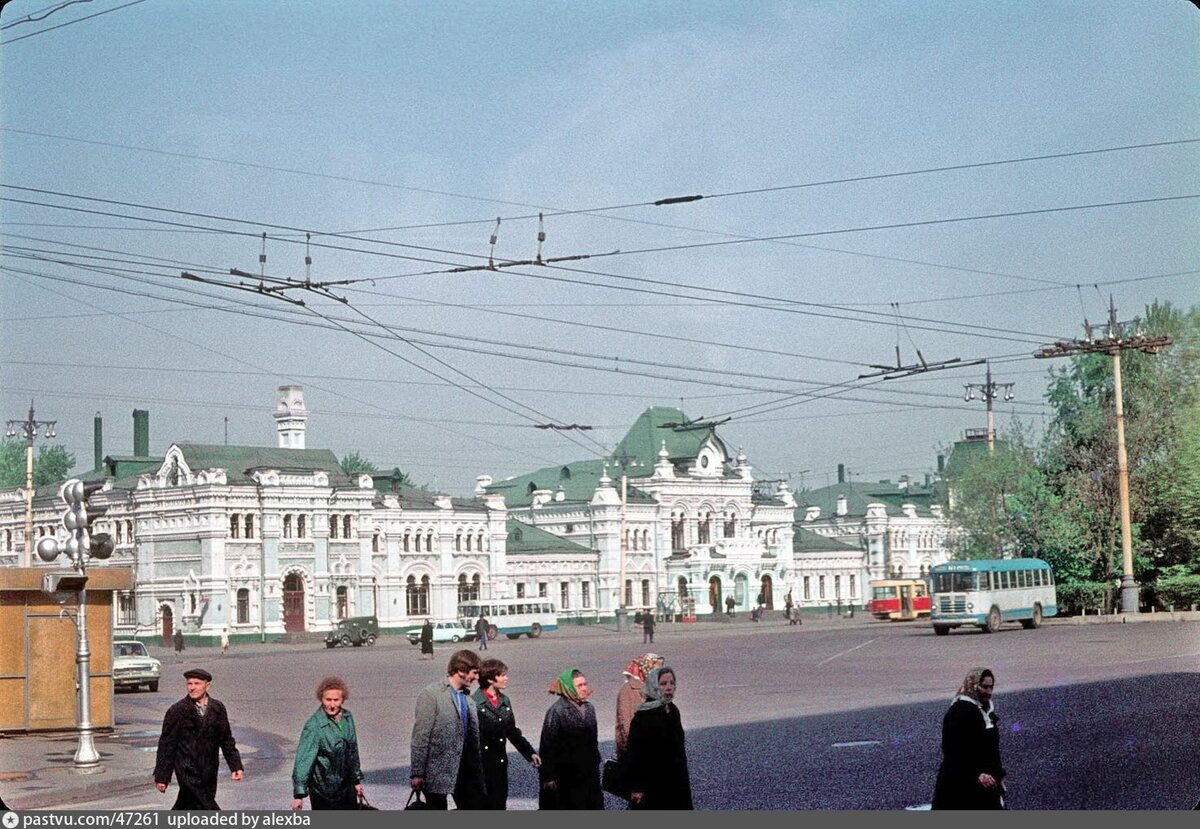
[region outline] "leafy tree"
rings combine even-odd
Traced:
[[[48,445],[42,444],[34,455],[33,478],[35,487],[56,483],[66,479],[68,472],[75,466],[75,456],[61,445]],[[24,441],[10,438],[0,442],[0,487],[24,487],[26,482],[26,449],[27,445]]]
[[[343,473],[349,474],[360,472],[374,473],[380,471],[374,463],[360,455],[357,451],[345,454],[340,461],[340,467]]]

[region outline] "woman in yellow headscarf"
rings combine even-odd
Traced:
[[[539,809],[604,809],[604,804],[600,781],[600,755],[598,745],[598,731],[595,709],[587,700],[591,693],[585,676],[579,669],[568,669],[561,674],[548,689],[557,697],[546,713],[541,732],[538,754],[541,758]]]

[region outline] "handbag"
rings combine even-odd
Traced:
[[[630,799],[631,793],[626,777],[626,769],[620,761],[613,759],[608,759],[603,763],[601,785],[604,791],[626,800]]]
[[[356,810],[378,810],[378,808],[371,805],[364,794],[357,795]]]
[[[411,792],[404,808],[406,810],[426,810],[430,808],[428,803],[425,799],[421,789],[413,789]]]

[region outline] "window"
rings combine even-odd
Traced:
[[[428,614],[430,581],[429,576],[423,576],[419,585],[415,576],[410,575],[406,581],[406,608],[408,616],[424,615]]]
[[[115,521],[115,544],[119,545],[123,543],[123,532],[124,524],[120,521]]]
[[[516,586],[516,598],[524,598],[526,594],[525,590],[526,586],[524,583],[518,583]]]
[[[462,551],[462,534],[460,530],[455,537],[455,551],[457,552]]]
[[[374,531],[372,538],[372,552],[377,553],[381,552],[382,543],[381,542],[381,533],[378,531]]]
[[[329,536],[332,540],[338,538],[339,523],[338,516],[330,514],[329,519]]]
[[[232,514],[230,517],[230,537],[235,539],[240,538],[240,517],[236,514]]]
[[[803,576],[803,596],[805,600],[809,600],[811,598],[810,581],[810,576]]]
[[[707,544],[711,543],[711,518],[708,514],[704,514],[700,518],[697,529],[697,544]]]
[[[337,619],[341,620],[347,618],[348,614],[348,590],[346,586],[339,586],[336,590],[336,607]]]
[[[291,514],[286,514],[283,516],[282,531],[282,538],[292,538],[292,526],[293,520]]]
[[[727,518],[724,524],[724,538],[732,538],[736,537],[736,517],[731,515],[727,517]]]
[[[307,537],[307,520],[305,515],[299,515],[297,518],[297,538],[303,538]]]
[[[643,579],[641,583],[641,602],[643,606],[648,606],[651,604],[650,589],[650,581],[647,579]]]
[[[568,609],[570,606],[570,586],[568,582],[562,582],[560,592],[560,606],[564,609]]]
[[[624,584],[624,598],[622,604],[624,606],[630,606],[633,602],[633,595],[632,580],[627,579]]]
[[[136,601],[134,592],[130,591],[118,592],[118,624],[123,625],[136,625]]]
[[[245,515],[245,538],[250,539],[254,537],[254,516],[250,514]]]
[[[819,593],[819,598],[824,599],[826,595],[826,577],[822,575],[818,577]]]
[[[462,603],[470,599],[470,586],[465,573],[461,573],[458,578],[458,602]]]
[[[479,600],[481,591],[481,575],[477,573],[473,575],[471,583],[471,600]]]
[[[472,536],[469,532],[465,538],[465,550],[469,553],[472,549]]]
[[[834,590],[835,598],[840,599],[841,597],[841,579],[840,575],[834,575]]]
[[[682,517],[677,517],[672,519],[672,547],[673,551],[681,551],[685,549],[685,539],[684,522]]]
[[[352,516],[346,514],[343,518],[343,537],[349,540],[352,536],[351,527],[352,529]]]
[[[477,536],[476,550],[482,552],[486,550],[485,540],[485,536],[483,532],[479,532]]]
[[[13,533],[11,530],[5,530],[5,551],[11,552],[14,550]]]
[[[586,581],[581,584],[582,596],[582,607],[586,609],[591,607],[591,583]]]
[[[854,598],[857,594],[856,585],[856,576],[850,574],[849,579],[849,595]]]
[[[433,531],[431,531],[426,535],[425,542],[426,546],[425,547],[425,552],[432,552]]]
[[[250,620],[249,609],[249,588],[242,588],[237,590],[236,597],[236,619],[238,624],[249,624]]]
[[[543,598],[548,596],[548,584],[544,582],[538,582],[538,596]]]

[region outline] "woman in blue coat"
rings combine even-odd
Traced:
[[[292,773],[294,796],[292,810],[301,810],[305,796],[309,797],[312,810],[328,809],[345,810],[355,809],[359,798],[363,798],[362,774],[355,724],[351,712],[342,706],[350,695],[345,683],[340,677],[326,677],[318,686],[316,695],[321,705],[304,725],[297,749]]]

